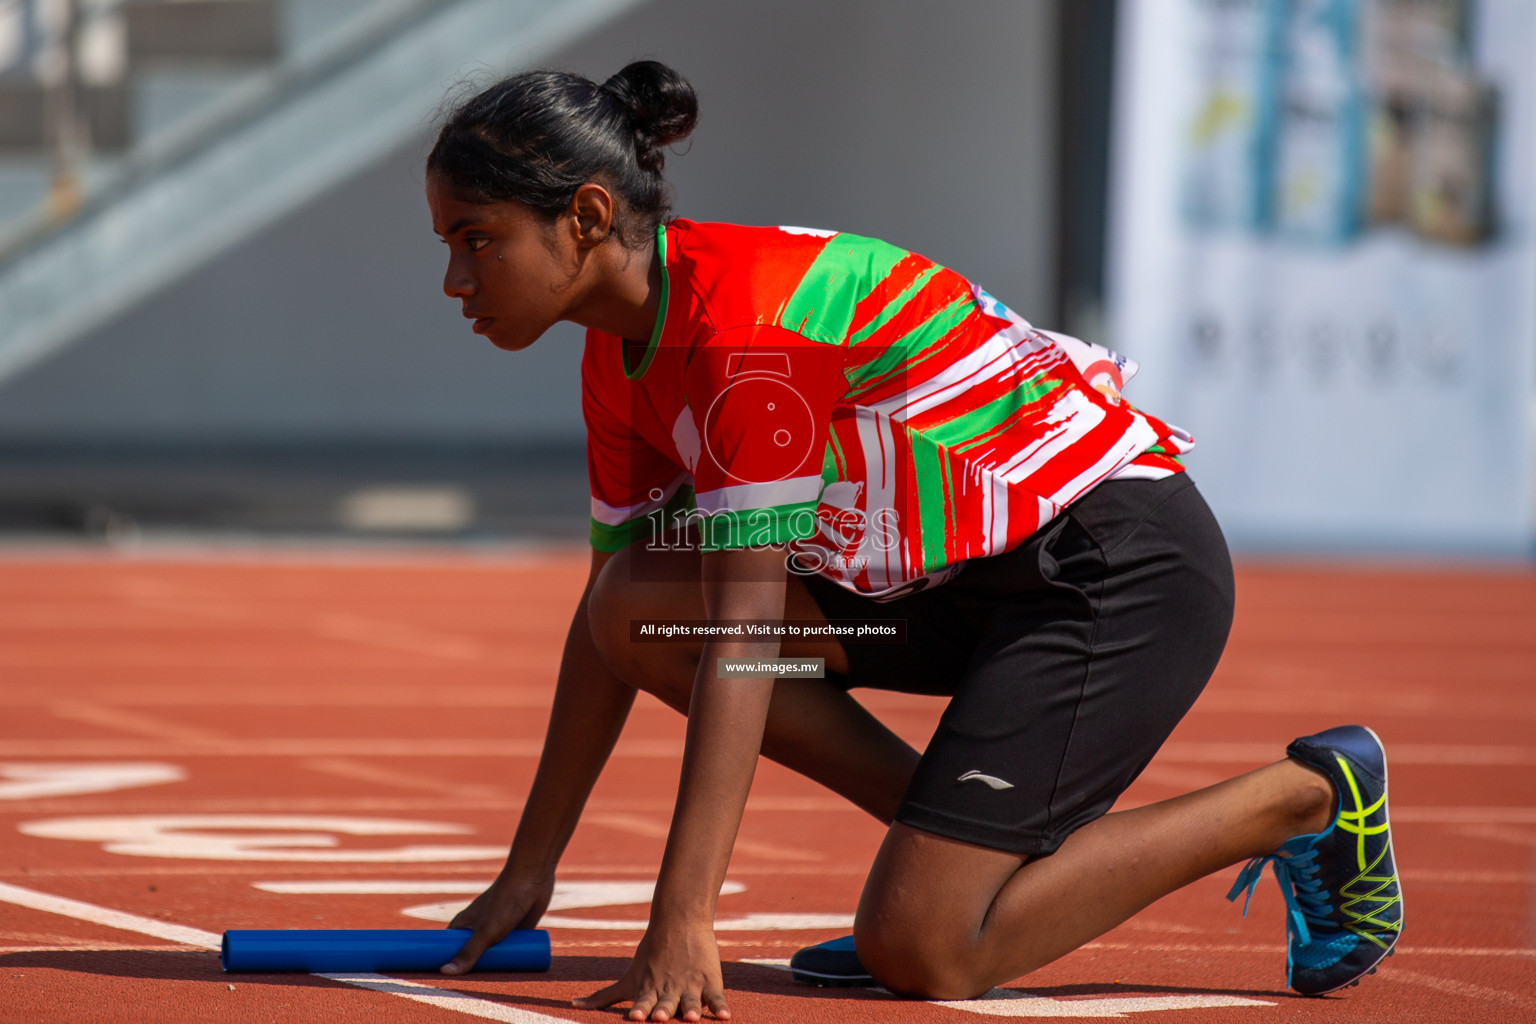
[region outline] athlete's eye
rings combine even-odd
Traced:
[[[466,240],[466,245],[471,252],[478,252],[488,245],[490,240],[484,237],[468,237]]]

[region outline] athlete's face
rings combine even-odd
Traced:
[[[435,175],[428,175],[426,193],[434,230],[448,246],[449,259],[442,287],[447,297],[459,299],[464,317],[474,320],[472,331],[488,338],[498,348],[515,351],[527,348],[559,320],[567,319],[580,294],[582,261],[579,243],[559,218],[552,220],[517,202],[475,203]]]

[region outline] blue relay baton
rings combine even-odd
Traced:
[[[245,930],[225,930],[222,943],[221,962],[225,972],[299,972],[332,973],[405,971],[435,971],[454,958],[473,933],[468,929],[323,929]],[[477,971],[547,972],[552,959],[548,931],[539,929],[515,930],[499,943],[486,949],[473,969]]]

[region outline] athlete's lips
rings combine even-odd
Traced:
[[[472,331],[477,334],[484,334],[490,327],[495,322],[493,317],[478,317],[466,312],[465,317],[473,320]]]

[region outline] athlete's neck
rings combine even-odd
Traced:
[[[641,352],[649,344],[660,309],[663,278],[661,263],[654,241],[642,248],[628,248],[614,238],[598,257],[600,261],[597,280],[572,318],[579,325],[623,338],[640,346]]]

